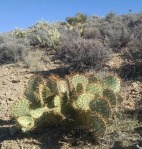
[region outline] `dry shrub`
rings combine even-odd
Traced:
[[[14,62],[21,61],[23,59],[23,55],[24,55],[28,52],[30,48],[29,41],[25,39],[21,39],[23,40],[19,39],[19,40],[14,37],[13,37],[8,34],[3,34],[5,35],[1,35],[0,38],[0,64],[2,64]]]
[[[34,50],[32,50],[27,53],[24,58],[24,62],[27,67],[35,71],[42,70],[46,67],[46,63],[47,65],[50,61],[49,57],[45,55],[45,51],[42,51],[37,49],[37,50],[32,51]]]
[[[88,67],[92,67],[90,66],[96,67],[100,67],[103,62],[111,56],[111,50],[110,50],[106,47],[103,46],[102,43],[97,40],[96,41],[94,40],[89,39],[89,40],[84,39],[80,38],[69,40],[67,39],[68,38],[64,39],[60,48],[57,52],[56,58],[59,59],[64,62],[65,65],[67,65],[79,68]]]
[[[100,32],[98,28],[87,28],[86,30],[85,28],[84,36],[82,36],[86,39],[100,39],[101,37],[101,36]]]

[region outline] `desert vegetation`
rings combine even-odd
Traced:
[[[38,141],[42,144],[34,145],[38,148],[90,148],[114,149],[135,148],[142,147],[141,133],[142,95],[142,13],[122,15],[117,15],[112,12],[103,17],[93,16],[88,16],[82,13],[78,13],[74,16],[66,18],[64,22],[49,23],[44,20],[38,22],[32,26],[26,29],[16,29],[10,32],[0,34],[0,66],[2,70],[7,68],[10,72],[12,68],[15,75],[17,69],[26,70],[21,79],[25,81],[21,91],[15,89],[15,92],[21,92],[19,97],[10,97],[5,94],[1,93],[0,100],[8,99],[9,103],[6,107],[11,108],[7,117],[10,117],[9,124],[13,126],[7,131],[15,131],[8,139],[0,135],[1,147],[5,149],[4,141],[20,139],[21,143],[25,138],[31,138]],[[0,119],[1,126],[0,133],[6,131],[3,127],[5,122],[2,115]],[[24,74],[32,74],[26,81],[23,79]],[[11,77],[2,72],[1,82],[6,77]],[[22,80],[15,79],[11,81],[15,85]],[[48,139],[47,143],[38,138],[40,136]],[[5,80],[2,88],[9,90],[7,85],[5,87]],[[19,73],[19,79],[21,75],[23,71]],[[14,120],[14,124],[10,122]],[[45,133],[47,129],[49,133]],[[14,70],[12,67],[14,64]]]

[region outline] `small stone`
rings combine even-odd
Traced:
[[[10,82],[15,83],[19,83],[20,81],[18,78],[17,80],[13,80]]]

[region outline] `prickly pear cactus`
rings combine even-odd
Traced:
[[[48,111],[48,108],[47,107],[43,107],[43,108],[32,109],[31,108],[29,112],[31,117],[34,119],[40,119],[38,118],[42,117],[43,114]]]
[[[39,84],[43,82],[43,79],[39,76],[35,76],[31,77],[28,83],[27,89],[25,90],[24,94],[27,99],[32,103],[38,102],[38,97],[37,96],[38,92]]]
[[[22,99],[20,100],[19,100],[15,103],[13,104],[12,109],[12,113],[14,116],[15,117],[28,116],[29,114],[30,107],[29,109],[30,105],[30,102],[28,100]]]
[[[106,76],[105,78],[104,76],[103,83],[105,88],[110,89],[116,93],[119,92],[120,88],[120,79],[119,78],[115,76],[116,77],[112,76]]]
[[[71,87],[74,88],[77,93],[83,91],[81,92],[85,91],[86,87],[88,84],[88,80],[86,76],[77,74],[69,78],[69,82]]]
[[[87,128],[95,131],[96,135],[101,137],[104,135],[107,128],[107,124],[111,115],[113,109],[116,106],[120,88],[120,80],[118,77],[109,75],[104,77],[103,79],[99,79],[96,75],[91,74],[91,75],[76,74],[74,75],[70,75],[65,77],[65,79],[58,77],[60,76],[53,75],[49,76],[46,80],[41,77],[36,75],[30,78],[27,88],[24,92],[26,99],[22,99],[17,101],[12,107],[12,114],[15,118],[18,124],[24,132],[27,131],[32,130],[37,127],[45,124],[48,125],[65,125],[67,128],[71,123],[72,127],[84,126]]]
[[[117,102],[117,96],[112,90],[108,89],[104,89],[103,91],[103,95],[106,99],[107,97],[107,99],[111,105],[112,106],[116,106]]]
[[[22,117],[18,117],[17,120],[17,121],[21,127],[24,132],[25,132],[34,128],[35,124],[34,123],[34,119],[32,117],[28,116],[20,116]]]
[[[102,117],[107,119],[108,118],[111,116],[111,108],[108,100],[103,97],[98,97],[100,98],[97,98],[92,101],[91,101],[89,106],[90,106],[91,111],[95,112],[102,116]]]
[[[101,85],[96,83],[91,83],[87,86],[86,90],[89,94],[90,93],[96,97],[98,96],[102,96],[103,94],[103,89]]]
[[[72,106],[77,110],[81,110],[86,111],[90,109],[89,107],[89,103],[94,99],[94,96],[92,94],[88,93],[85,93],[81,95],[73,102]]]

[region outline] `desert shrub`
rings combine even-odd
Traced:
[[[91,27],[90,28],[86,28],[84,33],[83,37],[87,39],[101,39],[101,35],[99,29],[94,27],[95,28]]]
[[[61,43],[65,40],[69,40],[76,39],[80,37],[80,33],[79,33],[78,29],[74,28],[74,30],[70,30],[65,28],[60,28],[59,31],[61,35],[61,39],[60,37]]]
[[[65,26],[70,30],[74,30],[77,29],[81,37],[84,35],[85,28],[85,24],[87,17],[86,15],[81,13],[78,13],[74,16],[76,17],[67,17],[66,20],[66,24],[64,23],[60,23]]]
[[[19,40],[8,34],[4,34],[6,35],[1,35],[0,38],[0,64],[15,62],[19,61],[23,59],[23,55],[25,55],[30,49],[29,45],[29,41],[25,39],[20,40],[19,38]]]
[[[101,66],[101,65],[105,60],[111,56],[111,51],[102,45],[99,41],[82,39],[83,38],[76,38],[78,39],[72,38],[74,39],[70,40],[66,38],[67,39],[64,39],[60,48],[57,52],[56,58],[59,59],[64,62],[65,65],[76,66],[74,67],[82,68],[87,66],[88,67],[92,66],[96,67],[97,66]]]
[[[123,48],[127,47],[129,43],[131,40],[131,33],[126,29],[128,28],[124,28],[120,29],[112,30],[111,31],[108,36],[110,41],[110,47],[114,50],[112,51],[118,52]]]
[[[81,13],[77,13],[74,17],[67,17],[66,19],[67,23],[73,26],[77,25],[79,23],[85,23],[85,22],[87,18],[87,16],[86,15]]]
[[[39,70],[43,70],[44,68],[50,61],[49,57],[46,55],[45,56],[45,52],[44,50],[40,50],[36,49],[37,50],[30,50],[23,58],[25,65],[32,70],[36,71]]]
[[[87,18],[85,24],[88,28],[90,27],[93,28],[91,27],[96,27],[100,25],[103,18],[102,17],[94,16],[87,16]]]
[[[29,39],[30,45],[35,47],[36,46],[40,45],[40,43],[37,37],[37,33],[32,32],[26,37]]]
[[[126,53],[124,53],[126,59],[130,60],[134,62],[141,62],[142,64],[141,59],[142,61],[142,32],[140,28],[134,28],[133,35],[130,43],[127,49],[128,49]]]
[[[101,34],[100,38],[101,37],[105,44],[106,45],[107,45],[115,52],[120,52],[122,48],[123,48],[127,47],[131,40],[132,32],[131,30],[120,21],[117,21],[121,19],[120,18],[114,22],[112,23],[106,22],[108,21],[103,21],[101,25],[100,27],[99,25],[99,29]]]
[[[16,28],[18,29],[13,30],[11,33],[11,35],[16,37],[17,38],[24,38],[26,36],[27,32],[26,30],[20,29]]]
[[[116,17],[117,17],[115,13],[113,12],[108,13],[105,17],[105,20],[109,22],[110,23],[116,22],[115,21]]]
[[[35,27],[31,29],[31,31],[28,36],[29,41],[30,39],[30,44],[36,46],[34,45],[38,45],[42,47],[51,48],[56,49],[60,43],[60,34],[56,28],[52,25],[42,24],[40,24],[40,27],[38,23],[36,27],[35,25]]]

